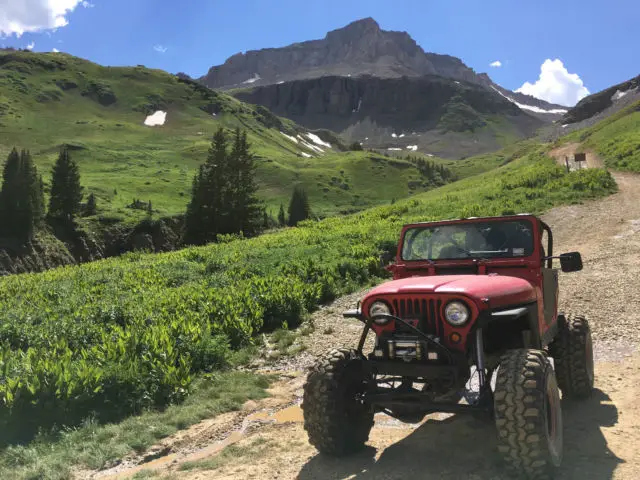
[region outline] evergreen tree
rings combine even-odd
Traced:
[[[147,209],[147,213],[150,218],[153,214],[153,211],[152,204],[151,200],[148,201]]]
[[[19,238],[25,241],[30,240],[41,223],[44,216],[44,197],[42,180],[38,174],[29,152],[23,150],[19,155],[15,147],[9,155],[3,171],[3,182],[0,194],[0,211],[2,215],[2,227],[1,236],[9,236]]]
[[[257,186],[255,182],[255,169],[254,158],[250,151],[246,132],[235,131],[230,152],[224,131],[222,127],[214,136],[207,160],[200,168],[194,179],[192,189],[192,198],[187,208],[185,240],[189,243],[198,244],[215,241],[217,234],[242,233],[246,236],[250,236],[258,232],[264,223],[263,207],[257,196]]]
[[[308,198],[305,190],[300,186],[296,186],[292,194],[288,210],[289,222],[289,226],[296,226],[299,222],[310,218],[311,213]]]
[[[91,216],[96,214],[97,212],[97,204],[95,196],[92,192],[88,197],[87,200],[85,207],[84,215],[87,216]]]
[[[51,194],[49,205],[49,216],[55,218],[60,218],[70,220],[80,212],[82,199],[83,195],[80,183],[80,174],[77,164],[72,160],[66,147],[61,150],[52,172]]]
[[[9,154],[3,170],[3,178],[2,189],[0,192],[0,237],[11,236],[17,234],[12,218],[15,214],[18,208],[21,193],[18,188],[19,182],[20,160],[20,155],[15,148]]]
[[[228,152],[227,139],[224,131],[221,127],[214,135],[206,162],[201,166],[193,181],[192,188],[192,197],[187,209],[185,221],[185,242],[193,244],[203,244],[208,242],[215,241],[218,233],[227,233],[224,224],[228,215],[224,215],[224,200],[227,195],[225,182],[228,177]]]
[[[233,213],[228,224],[233,233],[242,232],[247,236],[255,234],[261,225],[263,207],[257,196],[258,187],[255,181],[255,168],[254,158],[250,151],[246,131],[241,132],[239,128],[235,130],[233,146],[230,157],[230,178],[228,195],[231,201],[227,202],[228,210]]]
[[[281,227],[286,225],[286,217],[284,208],[282,204],[281,203],[278,215],[278,223]]]

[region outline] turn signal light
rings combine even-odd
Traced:
[[[451,343],[456,344],[458,344],[461,340],[461,335],[458,333],[455,332],[450,335],[450,339]]]

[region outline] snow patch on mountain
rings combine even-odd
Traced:
[[[411,145],[406,147],[408,151],[409,150],[414,151],[414,152],[418,150],[418,146],[416,145]]]
[[[290,140],[297,144],[299,142],[298,139],[283,132],[280,132],[281,134]]]
[[[537,113],[541,113],[562,114],[567,113],[568,110],[564,109],[556,109],[546,110],[539,107],[528,105],[522,104],[504,94],[499,90],[492,86],[491,88],[508,100],[513,103],[521,109],[526,110],[532,111]]]
[[[166,120],[167,112],[161,111],[157,111],[151,115],[147,116],[144,122],[144,125],[149,126],[161,126],[165,124]]]
[[[625,91],[622,91],[618,90],[614,93],[612,97],[612,101],[615,101],[620,99],[630,93],[634,93],[638,90],[640,89],[636,88],[633,88]]]
[[[256,73],[253,77],[242,82],[244,84],[251,84],[261,79],[260,75]]]
[[[316,145],[309,143],[300,135],[296,136],[300,141],[302,146],[310,150],[314,151],[318,153],[324,153],[324,150]]]
[[[312,133],[306,133],[306,135],[310,140],[316,144],[327,148],[331,148],[331,144],[325,142],[316,135]]]

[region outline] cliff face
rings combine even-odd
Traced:
[[[435,101],[436,108],[441,102],[431,93],[437,88],[431,78],[426,102],[413,96],[410,100],[400,98],[401,93],[379,93],[385,100],[394,99],[389,106],[375,98],[363,98],[374,91],[381,92],[384,88],[378,80],[431,77],[441,77],[448,80],[481,87],[476,98],[482,91],[488,98],[483,104],[496,104],[495,95],[499,95],[527,114],[547,123],[558,119],[567,111],[560,106],[505,89],[494,83],[485,72],[478,74],[456,57],[425,52],[407,32],[384,31],[373,19],[366,18],[330,32],[323,39],[303,42],[280,48],[270,48],[239,53],[229,58],[224,64],[213,67],[198,81],[214,89],[238,89],[289,84],[286,88],[266,88],[249,96],[243,93],[238,97],[273,108],[275,112],[308,126],[330,128],[337,123],[340,132],[352,124],[345,120],[316,118],[320,113],[345,115],[356,109],[361,98],[369,114],[384,118],[389,108],[431,109]],[[519,136],[528,133],[533,122],[527,121],[525,126],[520,121],[513,125]],[[355,89],[347,79],[366,79],[371,85],[365,88],[360,81]],[[416,90],[415,84],[408,84],[411,89],[405,96],[424,93],[424,85]],[[330,79],[310,84],[299,82],[326,78]],[[441,111],[428,112],[430,117],[439,118]],[[406,122],[412,125],[415,119],[409,117]],[[418,115],[421,119],[427,113],[419,111]],[[382,109],[373,113],[373,105]],[[472,117],[470,124],[479,124]],[[511,107],[509,114],[517,115]],[[342,82],[334,77],[344,77]]]
[[[543,122],[527,114],[500,94],[473,83],[452,80],[438,76],[383,78],[369,76],[353,77],[325,77],[296,81],[236,91],[234,95],[244,101],[265,106],[276,114],[287,117],[306,127],[313,129],[323,128],[337,132],[350,141],[362,141],[367,147],[382,148],[405,148],[416,144],[421,151],[452,157],[489,151],[496,146],[496,141],[483,134],[500,124],[515,137],[530,136]],[[474,138],[475,147],[460,152],[457,146],[441,142],[439,146],[434,146],[434,137],[452,133],[469,136],[480,135],[483,139]]]
[[[212,67],[206,75],[199,80],[211,88],[221,88],[245,85],[264,85],[287,81],[335,75],[371,75],[384,78],[406,76],[438,75],[459,80],[479,82],[476,74],[459,59],[446,55],[427,53],[405,32],[383,31],[371,17],[351,23],[343,28],[328,33],[324,39],[293,44],[287,47],[265,49],[236,54],[228,59],[223,65]]]
[[[571,124],[587,120],[608,110],[609,115],[615,113],[619,109],[611,109],[617,104],[622,108],[631,103],[640,99],[640,75],[625,82],[615,85],[597,93],[588,96],[584,98],[574,107],[569,110],[564,116],[562,120],[562,124]],[[624,99],[624,102],[620,101]]]
[[[88,262],[119,255],[132,251],[164,252],[174,250],[181,246],[182,218],[175,217],[155,220],[144,220],[134,226],[105,225],[96,234],[62,225],[51,225],[37,234],[34,239],[26,243],[12,239],[0,238],[0,276],[31,272],[38,272],[61,266]]]

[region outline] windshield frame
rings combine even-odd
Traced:
[[[541,234],[540,224],[539,218],[529,215],[502,217],[489,217],[459,220],[452,220],[440,222],[429,222],[406,225],[404,226],[401,238],[398,246],[397,257],[400,261],[408,263],[420,263],[455,262],[459,263],[483,261],[516,262],[520,263],[526,260],[530,260],[540,254],[540,250],[542,238],[539,238]],[[516,256],[508,256],[502,255],[488,256],[476,255],[472,256],[448,258],[431,258],[404,259],[405,242],[407,236],[413,229],[434,229],[440,227],[463,225],[482,223],[509,223],[511,222],[526,222],[532,233],[532,246],[529,254],[520,255]]]

